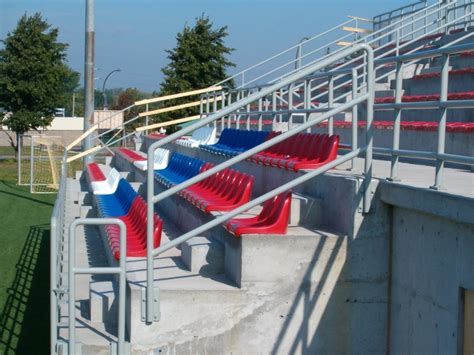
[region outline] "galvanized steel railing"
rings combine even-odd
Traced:
[[[304,110],[299,111],[298,108],[306,108],[314,106],[312,102],[323,98],[325,102],[320,103],[319,107],[330,107],[341,102],[352,95],[351,84],[354,80],[348,73],[352,70],[356,70],[360,79],[364,77],[363,69],[366,63],[357,64],[355,59],[350,59],[338,66],[338,70],[330,70],[327,81],[322,82],[321,79],[324,75],[313,74],[292,86],[285,92],[261,99],[258,104],[258,109],[252,109],[249,105],[246,110],[241,110],[236,114],[228,118],[227,127],[231,126],[231,119],[239,129],[241,117],[247,117],[247,128],[249,128],[250,116],[259,116],[259,129],[261,129],[261,119],[263,115],[279,115],[281,121],[281,115],[291,113],[289,120],[291,126],[293,115],[304,114]],[[401,50],[418,41],[420,37],[416,37],[402,44],[400,34],[407,27],[411,27],[414,23],[431,16],[436,16],[441,11],[447,10],[449,6],[455,6],[450,3],[441,7],[433,5],[423,11],[423,18],[415,18],[401,26],[386,32],[384,36],[390,37],[397,33],[395,42],[389,42],[375,49],[375,78],[376,82],[386,79],[395,74],[396,69],[387,69],[387,61],[380,61],[390,55],[399,55]],[[416,31],[421,31],[424,36],[433,34],[451,27],[456,26],[473,16],[473,12],[468,12],[458,18],[445,22],[440,26],[433,22],[416,29]],[[238,100],[253,93],[270,84],[264,84],[247,88],[230,90],[226,93],[228,105],[233,99]],[[298,96],[298,91],[309,85],[310,97],[306,97],[298,104],[294,104],[293,98]],[[444,46],[449,47],[472,36],[474,32],[470,32]],[[287,104],[288,110],[278,110],[274,108],[279,104]],[[408,54],[417,52],[423,46],[418,46],[407,51]],[[205,111],[201,111],[203,115],[208,115],[212,112],[207,104]],[[372,45],[383,38],[374,38],[367,43]],[[329,133],[332,133],[332,120],[328,126]],[[335,90],[344,91],[338,96],[334,95]],[[381,74],[377,76],[377,70],[384,70]],[[207,100],[210,95],[204,95],[203,100]],[[364,87],[366,83],[362,81],[359,86]],[[414,59],[408,64],[413,64],[418,60]],[[413,36],[413,32],[409,32],[407,36]],[[324,87],[329,88],[318,93]],[[390,45],[394,45],[392,49],[388,49]],[[316,91],[315,96],[310,93]],[[348,84],[349,88],[343,90]],[[222,128],[226,123],[222,122]],[[272,106],[272,110],[267,109]]]
[[[60,276],[62,266],[63,248],[64,243],[66,190],[67,186],[67,166],[66,161],[67,153],[64,151],[62,166],[61,177],[59,189],[52,213],[50,224],[50,347],[52,355],[56,353],[59,311],[59,303],[66,291],[64,283]]]
[[[154,169],[148,169],[147,174],[147,272],[146,295],[146,322],[154,322],[153,284],[154,276],[153,262],[154,257],[171,248],[233,217],[238,214],[275,196],[281,192],[291,188],[321,174],[331,168],[356,157],[361,153],[365,151],[365,188],[363,210],[368,213],[370,205],[370,183],[372,176],[372,126],[374,94],[373,49],[369,46],[361,44],[347,48],[336,54],[283,79],[279,82],[263,88],[259,91],[203,119],[198,122],[152,144],[148,150],[148,166],[153,166],[154,153],[156,149],[184,135],[233,113],[237,110],[289,85],[346,57],[357,52],[362,52],[361,57],[365,56],[367,65],[366,72],[367,90],[363,93],[359,92],[356,97],[336,108],[330,110],[316,119],[310,120],[303,124],[277,136],[206,171],[155,196],[154,191]],[[322,167],[297,178],[292,181],[277,188],[244,205],[213,220],[179,237],[154,251],[153,248],[153,235],[154,223],[153,219],[154,205],[160,201],[210,176],[263,150],[331,117],[340,112],[351,109],[363,102],[367,102],[367,133],[366,146],[362,148],[354,147],[350,153]]]
[[[395,113],[395,119],[393,129],[393,142],[392,149],[377,148],[375,152],[388,154],[392,156],[390,180],[394,181],[398,180],[398,163],[400,157],[405,157],[436,160],[435,182],[431,188],[440,190],[443,186],[443,172],[445,162],[450,162],[469,165],[474,165],[474,157],[465,156],[445,153],[445,146],[446,126],[448,109],[465,108],[474,108],[474,100],[448,100],[449,68],[449,60],[451,55],[474,50],[474,42],[470,44],[438,49],[379,60],[379,64],[383,64],[396,63],[395,90],[395,99],[394,103],[375,104],[374,110],[393,110]],[[436,57],[442,57],[440,89],[440,101],[402,102],[402,93],[403,67],[405,62]],[[405,150],[400,149],[400,128],[402,111],[406,109],[433,109],[438,107],[442,110],[439,121],[438,129],[437,152]]]

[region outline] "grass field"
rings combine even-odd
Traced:
[[[16,186],[16,161],[0,161],[0,268],[2,275],[0,279],[0,354],[49,354],[49,222],[56,195],[33,195],[28,192],[28,187],[22,187]]]

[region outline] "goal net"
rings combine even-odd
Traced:
[[[30,193],[54,193],[58,191],[61,175],[61,165],[65,148],[63,143],[59,137],[43,136],[23,135],[20,139],[18,166],[18,184],[30,186]]]

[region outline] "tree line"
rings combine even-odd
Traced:
[[[53,120],[56,108],[65,108],[66,116],[83,116],[84,102],[84,91],[80,84],[80,75],[68,66],[66,55],[68,45],[58,41],[59,30],[51,26],[39,12],[31,16],[24,15],[20,18],[15,29],[0,41],[4,46],[0,50],[0,127],[5,126],[18,136],[32,130],[47,127]],[[161,70],[165,76],[158,89],[152,93],[147,93],[135,88],[120,88],[105,90],[110,109],[120,110],[141,99],[208,87],[226,78],[228,68],[235,66],[227,57],[234,50],[225,45],[225,39],[228,35],[227,26],[215,29],[209,17],[200,15],[192,26],[186,24],[181,32],[177,34],[175,47],[166,51],[169,63]],[[161,122],[192,115],[199,113],[196,107],[164,114],[152,119],[152,122]],[[94,96],[96,110],[103,107],[103,92],[95,90]],[[172,100],[166,105],[177,105],[191,98]],[[10,136],[12,146],[17,149],[17,141]],[[133,111],[126,114],[125,120],[137,113]],[[229,80],[228,85],[233,87],[233,82]],[[170,132],[174,131],[176,127],[171,127]]]

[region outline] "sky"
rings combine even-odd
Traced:
[[[95,30],[96,40],[95,63],[96,88],[101,90],[104,79],[109,72],[115,69],[122,70],[112,75],[107,82],[107,88],[118,87],[135,87],[148,92],[158,90],[162,77],[161,70],[168,62],[165,50],[174,48],[176,34],[181,31],[186,24],[192,25],[195,18],[204,13],[209,17],[216,27],[227,26],[229,35],[225,43],[236,50],[228,58],[238,66],[228,71],[231,75],[299,42],[302,38],[314,35],[346,20],[347,14],[369,18],[386,11],[413,2],[408,0],[285,0],[95,0]],[[0,0],[0,39],[4,39],[7,34],[14,29],[19,18],[25,13],[29,15],[40,12],[52,26],[59,28],[59,41],[69,44],[67,55],[69,65],[78,72],[83,73],[84,60],[85,0]]]

